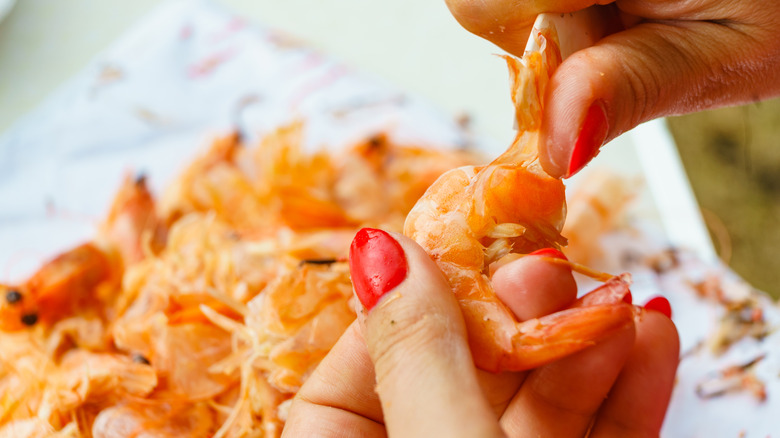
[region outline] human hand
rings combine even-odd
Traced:
[[[767,0],[500,0],[445,0],[455,17],[466,29],[491,41],[514,55],[522,55],[535,15],[544,12],[573,12],[599,3],[609,6],[595,6],[611,25],[605,28],[608,35],[589,48],[577,52],[564,61],[553,76],[547,93],[543,119],[540,159],[545,170],[554,177],[570,177],[595,156],[602,144],[643,122],[662,116],[686,113],[722,106],[747,103],[780,95],[780,2]]]
[[[438,267],[416,243],[400,235],[381,233],[372,252],[384,261],[379,269],[356,256],[351,258],[353,279],[358,296],[366,307],[299,391],[292,406],[284,433],[285,437],[306,436],[406,436],[488,437],[493,436],[585,436],[590,429],[592,437],[617,436],[658,436],[673,385],[679,347],[676,330],[672,322],[660,312],[643,311],[636,323],[594,347],[529,372],[494,374],[477,370],[473,365],[460,310],[447,282]],[[529,319],[553,312],[570,305],[576,299],[576,286],[569,268],[542,257],[528,256],[500,268],[493,277],[495,291],[520,319]],[[360,282],[370,281],[386,294],[360,293]]]

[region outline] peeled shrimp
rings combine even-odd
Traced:
[[[626,326],[633,320],[633,307],[621,301],[628,290],[626,279],[617,277],[578,301],[570,308],[541,318],[520,322],[495,295],[489,277],[492,265],[511,253],[526,253],[546,247],[558,248],[567,242],[561,234],[566,212],[563,182],[544,173],[538,160],[539,128],[547,83],[561,59],[557,34],[552,24],[541,26],[537,24],[532,32],[533,44],[540,49],[527,51],[522,60],[506,56],[512,82],[512,97],[515,104],[518,133],[509,149],[488,165],[463,167],[446,172],[426,192],[407,217],[403,232],[418,242],[436,262],[448,279],[461,307],[468,331],[470,345],[476,366],[487,371],[522,370],[539,366],[580,350]]]

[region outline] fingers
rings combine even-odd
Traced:
[[[631,325],[602,342],[586,350],[537,369],[528,375],[522,387],[509,405],[501,420],[501,424],[508,436],[525,437],[549,436],[562,437],[575,437],[585,436],[593,418],[613,385],[631,351],[634,340],[634,327]]]
[[[359,232],[350,250],[350,264],[356,294],[366,308],[364,334],[376,372],[377,390],[381,401],[386,427],[390,435],[409,437],[420,436],[502,436],[501,431],[476,379],[476,372],[467,343],[464,323],[458,306],[447,281],[437,266],[419,246],[409,239],[397,234],[391,235],[382,231],[364,229]]]
[[[671,396],[679,355],[679,338],[673,322],[659,312],[645,312],[637,325],[636,341],[630,356],[622,372],[600,412],[591,434],[592,437],[637,436],[658,437],[660,432],[667,406]]]
[[[522,56],[533,23],[537,15],[544,12],[555,12],[560,13],[577,11],[596,4],[610,4],[614,0],[484,0],[480,1],[470,0],[446,0],[447,5],[453,15],[462,26],[471,32],[492,42],[508,52],[517,56]]]
[[[291,415],[296,412],[295,417],[289,417],[295,422],[287,422],[282,432],[282,437],[314,437],[325,438],[329,437],[348,438],[379,438],[387,436],[383,425],[369,420],[352,412],[323,405],[315,404],[308,404],[302,405],[297,400],[293,403],[299,403],[297,411],[291,411]]]
[[[634,337],[634,327],[630,325],[601,343],[582,352],[540,368],[527,375],[522,387],[507,407],[500,422],[509,436],[584,436],[595,414],[614,383],[631,349]],[[570,269],[564,265],[553,263],[545,257],[526,256],[499,269],[493,277],[494,286],[497,294],[513,311],[520,319],[525,320],[549,314],[570,306],[576,300],[576,286]]]
[[[512,311],[519,320],[527,320],[549,314],[567,307],[576,299],[576,284],[570,269],[564,265],[551,262],[548,257],[532,256],[525,256],[498,269],[491,279],[496,294]],[[499,415],[503,413],[525,378],[526,373],[503,372],[497,374],[478,370],[478,381],[495,413]]]
[[[315,370],[297,394],[292,406],[284,431],[284,436],[296,437],[303,436],[335,437],[350,436],[358,437],[363,436],[379,437],[385,434],[382,412],[379,400],[374,389],[375,379],[372,364],[364,341],[357,323],[353,323]]]
[[[597,45],[578,52],[565,60],[551,79],[544,109],[540,160],[545,170],[553,176],[566,178],[577,172],[595,156],[603,144],[641,123],[661,116],[691,112],[724,105],[744,103],[780,93],[780,45],[757,45],[755,37],[741,25],[688,21],[660,21],[643,23],[603,39]]]
[[[578,52],[564,61],[552,79],[545,100],[540,157],[544,169],[554,177],[568,177],[577,172],[593,158],[603,144],[643,122],[659,117],[754,101],[780,95],[780,40],[776,37],[780,21],[780,5],[776,2],[745,2],[637,0],[510,0],[447,0],[448,6],[455,17],[466,29],[491,41],[514,55],[522,55],[534,19],[540,12],[571,12],[597,4],[615,4],[601,11],[618,11],[605,33],[613,33],[593,47]],[[616,33],[622,26],[628,29]]]
[[[563,264],[553,263],[545,257],[530,255],[521,258],[498,269],[492,279],[495,292],[502,302],[509,307],[518,319],[522,321],[547,315],[566,308],[575,301],[577,293],[577,287],[570,268]],[[560,258],[566,258],[561,253]]]

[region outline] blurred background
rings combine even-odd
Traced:
[[[456,117],[468,114],[476,131],[506,145],[512,136],[512,111],[507,92],[507,79],[504,64],[492,55],[499,50],[462,29],[449,14],[442,0],[396,0],[392,1],[330,0],[326,3],[314,0],[213,0],[250,21],[281,30],[361,70],[381,78],[410,93],[420,95]],[[744,106],[670,118],[667,124],[678,145],[680,154],[720,256],[736,271],[756,287],[780,297],[780,273],[776,260],[780,243],[780,99]],[[0,31],[0,135],[20,117],[44,101],[46,97],[87,65],[94,57],[162,1],[158,0],[16,0],[0,0]]]
[[[780,270],[777,265],[780,254],[780,98],[739,107],[726,108],[666,119],[675,140],[685,168],[720,257],[755,287],[769,293],[776,298],[780,297]]]

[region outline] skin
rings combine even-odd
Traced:
[[[554,74],[546,99],[542,128],[541,163],[547,172],[556,177],[566,176],[573,147],[588,109],[595,102],[601,102],[606,110],[609,128],[605,143],[641,123],[658,117],[692,112],[723,106],[748,103],[780,95],[780,2],[772,0],[620,0],[616,1],[570,0],[445,0],[453,15],[466,29],[493,42],[511,54],[521,56],[535,16],[543,12],[570,12],[596,5],[606,22],[607,35],[591,47],[580,51],[567,58]]]
[[[591,430],[591,437],[658,436],[672,389],[679,351],[678,335],[672,322],[659,312],[644,311],[634,325],[593,347],[530,372],[490,374],[474,368],[460,311],[448,285],[437,266],[415,242],[394,233],[406,253],[409,269],[407,278],[383,297],[371,311],[362,313],[299,391],[292,405],[283,436],[358,437],[426,437],[433,436],[466,437],[540,436],[583,437]],[[496,293],[520,318],[531,318],[563,308],[576,299],[576,287],[569,269],[540,257],[528,256],[500,268],[493,277]]]

